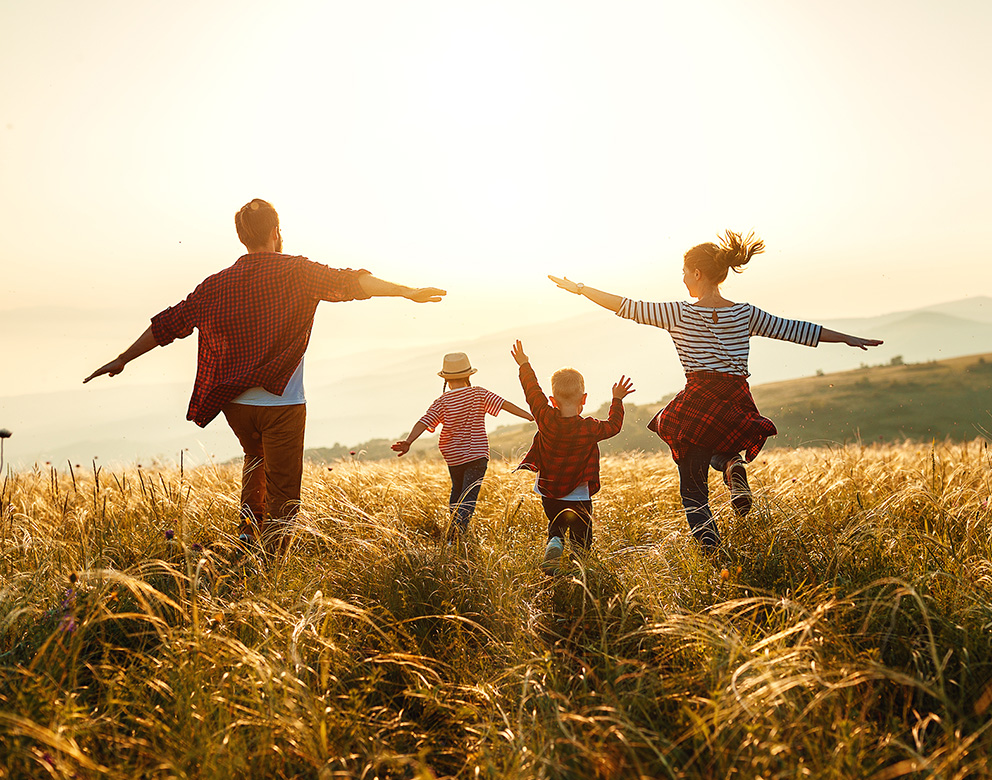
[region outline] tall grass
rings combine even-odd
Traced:
[[[713,499],[725,544],[716,565],[695,548],[679,506],[676,473],[669,457],[636,455],[605,457],[592,555],[553,580],[538,572],[546,528],[530,477],[493,462],[465,545],[445,544],[447,473],[441,462],[343,463],[306,472],[299,534],[282,558],[237,557],[229,535],[235,530],[240,468],[35,470],[5,475],[0,499],[0,778],[76,777],[81,778],[617,778],[987,778],[992,735],[992,554],[990,458],[983,443],[951,446],[901,445],[769,452],[749,468],[756,504],[747,520],[734,519],[723,484],[713,475]]]

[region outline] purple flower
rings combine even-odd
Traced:
[[[77,627],[77,623],[73,615],[67,614],[62,619],[60,623],[59,628],[62,632],[69,633],[73,632]]]
[[[201,544],[199,543],[194,543],[192,546],[192,550],[195,552],[199,552],[203,549]]]
[[[166,540],[170,541],[173,540],[174,536],[174,530],[172,529],[167,529],[165,532],[165,536]]]

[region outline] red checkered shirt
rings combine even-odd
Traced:
[[[749,462],[755,458],[765,444],[766,439],[777,434],[777,429],[772,421],[760,415],[744,377],[715,371],[698,371],[688,373],[686,386],[647,426],[670,445],[675,462],[679,462],[691,444],[719,453],[731,454],[745,451],[745,459]]]
[[[207,278],[183,301],[152,317],[151,326],[156,343],[163,346],[178,338],[189,336],[195,327],[199,331],[197,371],[187,418],[204,427],[233,399],[249,388],[259,387],[280,396],[307,348],[317,305],[321,301],[345,301],[370,297],[360,288],[359,277],[370,272],[364,270],[336,269],[300,257],[271,253],[251,253],[243,256],[233,265]]]
[[[539,428],[532,445],[518,468],[538,472],[538,490],[543,496],[562,499],[583,483],[588,483],[590,497],[600,489],[598,442],[616,435],[620,432],[624,417],[624,407],[621,399],[613,398],[607,421],[577,416],[563,417],[560,411],[552,406],[543,392],[529,363],[520,366],[520,379],[528,404]]]

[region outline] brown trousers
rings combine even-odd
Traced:
[[[299,509],[301,492],[306,404],[286,406],[254,406],[230,403],[223,410],[229,424],[240,442],[245,455],[241,496],[241,526],[238,531],[251,539],[281,547],[288,541],[288,528]]]

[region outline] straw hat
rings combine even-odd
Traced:
[[[476,373],[477,369],[473,368],[467,355],[461,352],[457,352],[444,355],[442,372],[438,372],[438,376],[447,379],[464,378]]]

